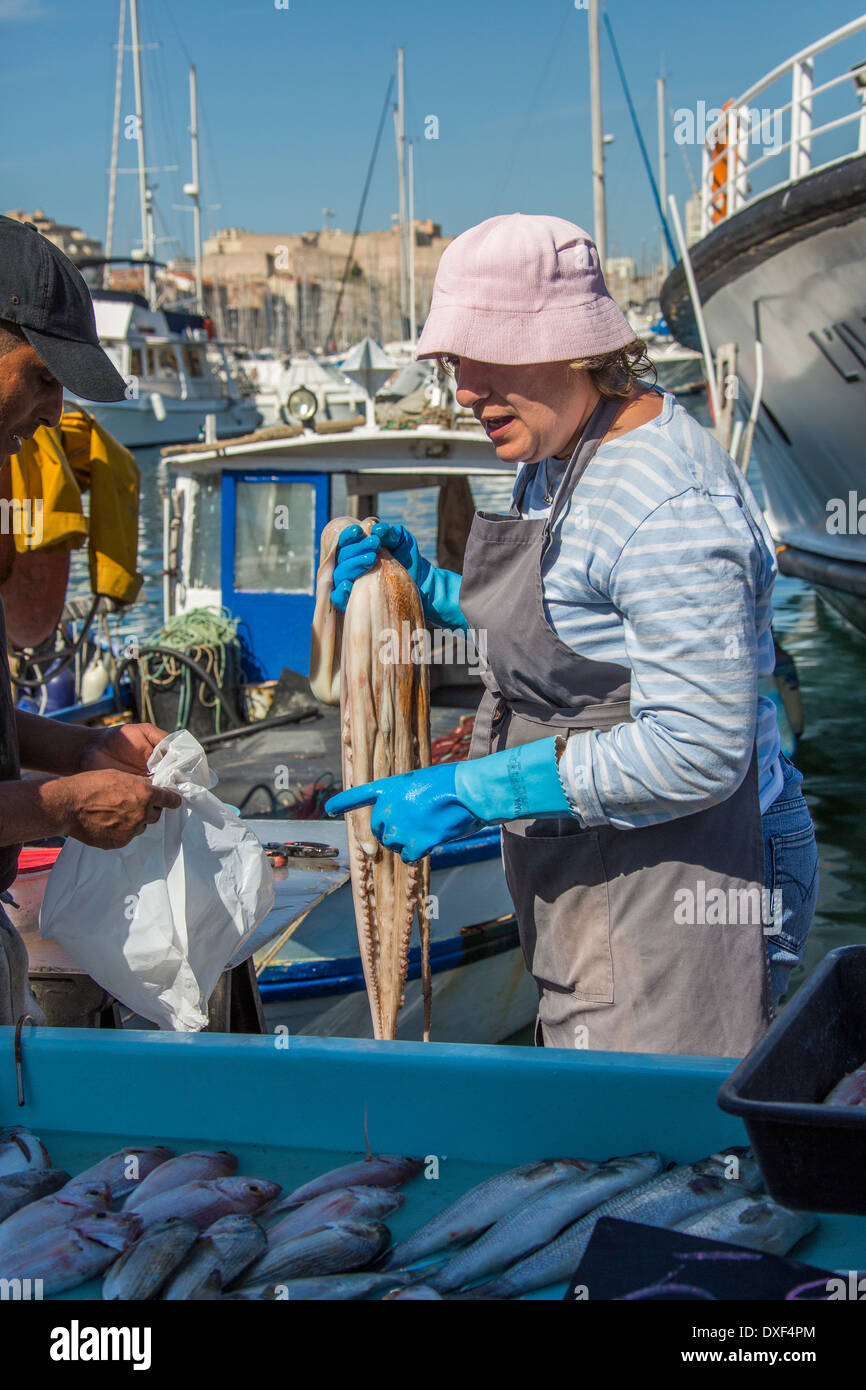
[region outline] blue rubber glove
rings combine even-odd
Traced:
[[[342,792],[327,800],[325,812],[331,816],[372,805],[371,827],[376,839],[410,863],[425,856],[437,845],[472,833],[488,825],[520,818],[566,817],[574,815],[559,779],[553,736],[473,760],[440,764],[406,774],[376,780]]]
[[[459,607],[460,575],[432,565],[420,552],[415,536],[406,527],[379,522],[374,525],[368,538],[359,525],[345,528],[338,540],[332,597],[332,604],[344,612],[353,582],[374,565],[382,546],[389,550],[408,572],[418,587],[425,618],[439,627],[468,630],[468,624]]]

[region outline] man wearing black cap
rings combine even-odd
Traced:
[[[147,776],[147,758],[165,733],[150,723],[97,731],[25,713],[15,708],[6,653],[5,615],[0,601],[0,896],[14,880],[21,842],[64,834],[102,849],[120,848],[160,817],[162,808],[180,806],[180,796],[152,786]],[[0,216],[0,497],[11,497],[10,455],[40,426],[56,426],[61,418],[63,387],[86,399],[108,401],[123,399],[127,385],[99,344],[90,294],[80,274],[66,256],[31,225]],[[26,949],[0,906],[0,1024],[16,1023],[22,1013],[40,1014],[28,990]],[[9,577],[15,557],[14,539],[7,531],[0,534],[0,584]],[[50,775],[22,782],[20,767]]]

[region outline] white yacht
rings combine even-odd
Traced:
[[[135,292],[94,289],[93,294],[97,330],[101,345],[129,384],[126,400],[106,403],[80,402],[113,436],[130,449],[193,442],[206,437],[206,416],[214,416],[217,439],[247,433],[256,428],[261,420],[253,398],[244,394],[225,352],[225,345],[209,337],[204,320],[200,316],[149,307],[145,298]],[[69,400],[78,399],[66,392]]]
[[[863,452],[866,412],[866,16],[861,16],[795,54],[712,117],[703,151],[702,239],[691,248],[691,259],[711,350],[736,344],[739,405],[754,432],[765,490],[768,521],[778,546],[780,570],[814,583],[830,604],[866,631],[866,471]],[[678,339],[697,348],[698,332],[682,263],[666,280],[661,298],[665,318]]]

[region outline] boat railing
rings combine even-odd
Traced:
[[[723,108],[708,127],[703,146],[701,198],[702,236],[752,203],[819,170],[866,151],[866,55],[852,63],[841,46],[866,29],[866,15],[861,15],[788,59]],[[833,71],[816,86],[815,58],[833,49]],[[790,99],[756,107],[755,100],[772,89]],[[815,125],[815,112],[820,99],[824,123]],[[815,144],[820,141],[824,161],[816,162]],[[836,140],[827,140],[835,132]]]

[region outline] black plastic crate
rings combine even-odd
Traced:
[[[763,1038],[734,1071],[718,1092],[719,1107],[743,1118],[771,1196],[788,1207],[813,1211],[866,1214],[866,1108],[826,1106],[821,1102],[843,1076],[866,1062],[866,947],[852,946],[831,951]]]

